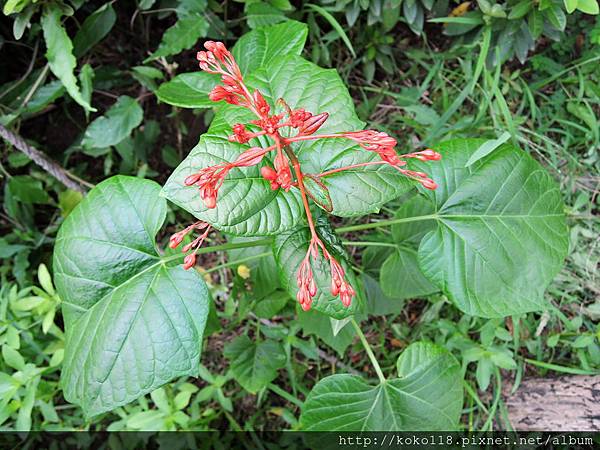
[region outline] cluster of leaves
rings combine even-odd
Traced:
[[[172,264],[179,256],[160,257],[154,247],[154,236],[164,221],[166,205],[154,183],[116,176],[98,185],[68,217],[57,236],[54,257],[55,279],[62,298],[66,333],[66,357],[62,375],[65,398],[79,404],[91,416],[113,409],[159,387],[176,376],[198,374],[198,350],[209,309],[207,292],[201,277]],[[415,197],[401,205],[394,223],[395,252],[385,261],[381,274],[384,293],[408,297],[442,291],[461,311],[474,316],[501,317],[544,309],[543,291],[560,268],[567,251],[567,236],[561,196],[552,178],[529,156],[511,145],[491,146],[476,140],[456,140],[437,146],[445,160],[427,167],[441,186],[431,193],[413,192]],[[375,386],[358,376],[333,376],[320,380],[307,398],[299,423],[306,429],[449,429],[457,425],[462,403],[460,368],[446,349],[415,342],[398,361],[399,379],[386,380],[374,360],[381,384]],[[220,106],[208,131],[167,182],[162,195],[223,232],[240,237],[276,236],[271,244],[282,288],[294,298],[297,288],[293,280],[311,239],[301,219],[302,215],[296,192],[270,191],[268,183],[251,170],[238,173],[230,187],[226,178],[217,208],[206,208],[195,190],[182,183],[190,174],[217,161],[232,161],[241,149],[226,137],[241,115],[238,106]],[[248,87],[262,90],[272,108],[283,91],[291,108],[305,107],[318,111],[327,109],[332,120],[324,125],[329,133],[359,127],[349,95],[339,77],[294,55],[302,49],[303,39],[289,42],[285,36],[302,36],[300,24],[282,24],[242,38],[233,52],[243,56],[263,51],[262,64],[242,67]],[[377,211],[382,204],[410,191],[399,176],[384,169],[365,167],[338,173],[326,180],[335,216],[350,217]],[[278,339],[241,336],[226,347],[225,356],[231,360],[231,371],[243,388],[254,393],[268,384],[287,361]],[[351,144],[337,142],[303,146],[295,150],[302,165],[318,173],[336,168],[347,159],[356,164],[364,153]],[[352,321],[357,333],[362,334],[353,317],[366,311],[365,295],[359,295],[350,308],[341,307],[326,290],[319,290],[312,309],[340,322],[334,327],[334,334]],[[331,248],[341,245],[325,219],[317,231]],[[324,267],[313,267],[318,286],[331,285],[330,275]],[[349,404],[356,420],[340,422],[337,418],[342,404]],[[390,287],[400,276],[418,281],[418,286],[404,285]],[[199,74],[210,90],[215,77]],[[502,367],[508,365],[500,355],[493,360]],[[176,85],[175,92],[183,97],[187,90]],[[390,423],[379,423],[378,417],[389,417]],[[302,84],[302,91],[289,89]]]

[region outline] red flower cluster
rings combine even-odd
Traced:
[[[297,298],[302,308],[306,311],[310,309],[313,299],[317,292],[317,286],[313,276],[311,265],[311,259],[316,260],[319,256],[319,251],[323,252],[323,257],[329,262],[330,266],[331,283],[330,290],[331,294],[335,297],[339,295],[340,299],[345,307],[350,306],[352,299],[355,295],[355,291],[345,278],[345,271],[341,265],[329,252],[321,240],[314,235],[310,242],[307,253],[300,266],[297,276],[297,285],[299,289],[297,294]]]
[[[355,292],[347,280],[343,267],[328,251],[316,231],[304,182],[304,174],[290,144],[300,141],[333,138],[343,138],[352,140],[365,150],[377,153],[381,160],[347,166],[316,175],[306,175],[314,178],[321,178],[337,172],[375,164],[387,164],[420,183],[426,188],[434,189],[438,186],[425,173],[400,168],[407,165],[405,159],[414,158],[421,160],[439,160],[441,155],[430,149],[419,152],[397,155],[395,148],[398,142],[386,133],[370,130],[352,131],[319,135],[315,134],[329,118],[328,112],[314,114],[302,108],[291,109],[283,99],[279,99],[275,106],[280,105],[285,111],[278,113],[273,113],[270,105],[258,90],[251,92],[245,84],[239,68],[232,55],[221,42],[205,42],[206,51],[198,52],[197,56],[201,69],[207,72],[221,75],[222,84],[215,87],[208,96],[214,101],[222,101],[247,108],[258,118],[249,122],[257,128],[255,132],[243,124],[235,124],[229,141],[244,144],[259,136],[265,136],[273,140],[275,144],[265,148],[253,147],[245,151],[233,162],[220,164],[202,169],[186,178],[184,182],[187,186],[196,185],[207,208],[214,208],[217,203],[218,192],[230,170],[234,168],[253,166],[261,162],[265,154],[274,151],[273,166],[267,165],[261,167],[260,173],[274,191],[280,188],[286,191],[294,187],[300,191],[311,235],[308,251],[301,264],[297,276],[298,293],[297,298],[302,308],[308,311],[318,290],[313,274],[311,262],[317,261],[321,254],[329,262],[331,275],[331,294],[339,297],[345,307],[350,305]],[[206,229],[203,235],[192,243],[188,249],[197,248],[207,235],[210,227],[199,222],[172,236],[171,243],[178,245],[186,234],[193,229]],[[184,268],[190,268],[195,262],[195,253],[186,257]],[[282,135],[279,130],[284,127],[296,130],[296,135],[289,137],[289,132]]]
[[[202,245],[211,230],[211,225],[205,222],[198,221],[171,236],[169,246],[172,249],[177,248],[181,243],[187,234],[195,230],[201,231],[204,230],[204,232],[191,242],[183,247],[182,252],[186,253],[192,249],[195,250],[184,258],[184,269],[187,270],[194,266],[196,262],[196,255],[197,251]]]

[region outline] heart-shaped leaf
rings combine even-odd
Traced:
[[[292,109],[303,108],[314,113],[329,112],[329,117],[319,130],[317,134],[326,134],[344,131],[361,130],[365,125],[356,115],[352,98],[340,77],[335,70],[321,68],[299,57],[291,56],[257,71],[249,82],[265,94],[266,99],[273,104],[282,97]],[[376,165],[337,172],[319,178],[328,191],[333,205],[332,213],[339,216],[348,217],[378,212],[381,205],[398,196],[410,188],[411,183],[392,168],[384,165]],[[346,139],[322,139],[293,144],[293,149],[297,156],[304,171],[316,175],[346,166],[377,160],[378,156],[371,152],[367,152]],[[230,106],[224,113],[230,125],[234,123],[227,116],[227,112],[239,108]]]
[[[357,293],[349,307],[344,307],[339,297],[333,297],[330,292],[331,278],[329,263],[320,253],[317,261],[312,260],[312,269],[317,288],[317,293],[313,300],[311,309],[321,312],[336,319],[343,319],[355,314],[359,308],[362,297],[358,282],[344,256],[339,251],[339,243],[331,244],[331,239],[335,237],[329,224],[323,220],[318,220],[316,230],[331,254],[335,256],[346,272],[346,278]],[[308,227],[303,227],[295,231],[280,234],[275,237],[273,248],[274,255],[279,268],[282,285],[295,300],[298,289],[296,278],[300,266],[307,252],[311,235]]]
[[[419,342],[411,345],[402,353],[397,364],[399,378],[390,379],[377,385],[370,385],[362,377],[344,374],[329,376],[318,382],[309,395],[305,402],[300,419],[302,429],[306,431],[444,431],[456,429],[460,418],[462,406],[462,385],[461,368],[456,360],[447,350],[430,343]]]
[[[549,174],[531,156],[507,143],[468,167],[464,165],[484,141],[480,140],[454,140],[436,147],[444,157],[437,163],[422,163],[424,168],[439,185],[437,190],[424,192],[428,201],[435,205],[435,213],[406,218],[410,222],[435,221],[436,227],[425,235],[419,246],[419,264],[425,276],[443,291],[460,309],[469,314],[487,317],[500,317],[544,309],[543,292],[561,267],[568,250],[568,236],[562,200],[558,186]]]
[[[303,49],[307,34],[307,26],[299,22],[289,21],[284,23],[251,31],[240,38],[231,50],[243,74],[248,75],[259,67],[289,54],[299,55]],[[161,85],[155,94],[163,102],[176,106],[187,108],[212,108],[216,105],[208,98],[208,94],[219,81],[221,77],[198,70],[199,71],[180,74],[170,81]]]
[[[285,366],[286,360],[286,355],[282,345],[276,341],[270,340],[255,342],[246,336],[240,336],[225,347],[224,354],[231,362],[230,369],[238,382],[249,392],[254,393],[268,385],[277,375],[277,370]]]
[[[55,284],[61,298],[66,335],[65,356],[61,382],[66,400],[81,405],[87,416],[93,416],[130,402],[176,377],[198,374],[200,345],[208,311],[208,295],[206,287],[198,273],[167,265],[168,261],[181,256],[161,259],[156,251],[154,239],[165,218],[166,202],[159,197],[160,186],[153,182],[130,177],[116,176],[101,183],[71,212],[59,230],[54,253]]]

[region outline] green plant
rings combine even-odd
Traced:
[[[457,13],[446,17],[433,18],[431,22],[444,22],[445,33],[452,36],[464,36],[467,40],[471,39],[473,34],[482,28],[489,27],[492,33],[491,47],[497,49],[488,55],[487,63],[491,66],[499,65],[515,57],[523,64],[529,52],[533,50],[542,36],[558,41],[565,31],[567,24],[567,16],[564,11],[571,14],[578,10],[587,14],[599,14],[598,4],[596,0],[573,1],[545,0],[538,2],[512,0],[494,3],[487,0],[477,0],[478,10],[466,11],[464,7],[459,13],[460,6],[456,8]]]
[[[483,140],[457,139],[434,146],[443,158],[439,161],[413,161],[411,168],[428,172],[439,187],[434,190],[416,188],[391,164],[372,164],[375,156],[341,135],[363,128],[342,81],[333,70],[324,70],[298,57],[307,31],[301,24],[291,22],[254,31],[240,39],[232,51],[249,92],[248,106],[274,112],[282,95],[292,110],[328,111],[319,133],[335,137],[312,142],[285,136],[302,168],[318,175],[332,170],[332,180],[323,179],[313,187],[314,205],[309,205],[301,190],[302,174],[288,177],[287,162],[275,161],[260,130],[246,130],[234,125],[254,120],[239,103],[238,91],[215,88],[220,79],[212,74],[180,75],[157,90],[158,97],[181,106],[210,107],[210,98],[227,98],[232,104],[219,104],[210,128],[162,189],[162,194],[202,221],[230,236],[229,243],[194,249],[198,256],[213,251],[237,252],[238,264],[268,257],[264,274],[273,271],[280,281],[253,308],[268,300],[278,305],[271,293],[284,290],[296,297],[298,269],[310,267],[318,287],[309,314],[298,310],[299,322],[332,320],[334,341],[349,332],[358,336],[378,377],[375,383],[354,375],[334,375],[318,381],[304,403],[299,425],[306,429],[456,429],[462,408],[462,371],[448,350],[428,342],[414,342],[397,359],[397,376],[386,376],[360,326],[361,317],[374,305],[367,303],[362,282],[355,278],[338,235],[392,227],[391,253],[380,273],[383,286],[391,286],[401,271],[397,262],[406,260],[423,296],[441,291],[462,313],[495,319],[545,309],[544,290],[560,268],[567,251],[567,230],[560,192],[549,174],[530,156],[510,144],[490,146]],[[88,417],[113,409],[157,388],[177,376],[199,373],[199,349],[211,303],[200,274],[178,266],[184,255],[158,251],[153,241],[166,216],[166,203],[156,183],[123,176],[108,179],[94,188],[66,219],[58,234],[54,257],[55,282],[63,304],[66,335],[62,383],[67,399],[81,405]],[[290,349],[295,345],[310,354],[310,346],[299,344],[294,331],[257,327],[255,335],[236,338],[225,350],[234,377],[251,393],[269,387],[278,370],[290,364]],[[208,167],[243,160],[246,170],[231,169],[215,201],[216,192],[204,186],[203,198],[184,180]],[[328,253],[340,262],[357,296],[346,308],[327,290],[332,284],[331,273],[324,265]],[[359,217],[376,211],[385,203],[401,196],[403,200],[394,218],[334,228],[323,211],[343,217]],[[497,367],[512,367],[505,354],[486,340],[481,346]],[[257,142],[250,159],[239,141],[248,131]],[[256,157],[276,167],[275,173],[246,164]],[[484,385],[487,359],[473,352],[464,358],[479,361]],[[304,262],[316,235],[322,243],[316,257]],[[339,420],[341,407],[355,420]],[[384,158],[395,161],[387,145]],[[294,400],[294,396],[279,389],[280,394]],[[269,258],[267,245],[271,247],[275,260]],[[302,220],[302,211],[315,222]],[[125,375],[135,367],[136,377]],[[203,53],[202,63],[212,57]],[[264,95],[254,97],[254,88]],[[303,307],[307,296],[300,294]],[[259,313],[268,316],[269,307]]]

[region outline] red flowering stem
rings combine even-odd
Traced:
[[[317,236],[316,231],[314,227],[313,220],[308,201],[303,180],[303,174],[301,169],[300,164],[296,156],[291,149],[286,146],[284,149],[292,164],[297,180],[298,188],[300,191],[303,204],[307,217],[311,234],[313,238]],[[281,148],[281,139],[278,134],[275,138],[278,148]]]
[[[356,168],[368,166],[373,165],[377,165],[390,164],[386,161],[372,161],[370,162],[362,163],[346,166],[339,168],[330,170],[317,175],[319,177],[323,177],[344,171]]]
[[[313,140],[323,139],[330,138],[345,138],[344,136],[337,134],[322,134],[320,135],[299,135],[291,137],[285,139],[286,144],[288,144],[294,142]]]
[[[370,345],[367,340],[359,325],[352,316],[350,320],[354,328],[362,343],[379,379],[381,384],[385,383],[386,379],[376,358],[372,350]]]

